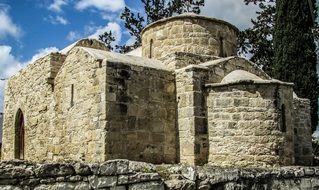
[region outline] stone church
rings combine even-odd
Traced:
[[[35,161],[50,161],[73,160],[89,162],[99,162],[111,159],[126,159],[156,163],[187,163],[193,165],[209,164],[214,166],[271,167],[291,165],[312,165],[310,110],[308,100],[298,98],[293,91],[293,84],[273,79],[253,63],[236,55],[236,44],[238,29],[225,21],[188,13],[160,20],[147,26],[141,34],[142,39],[141,56],[111,52],[102,44],[95,40],[83,39],[59,53],[53,53],[39,59],[9,79],[5,91],[5,107],[3,133],[2,160],[23,159]]]

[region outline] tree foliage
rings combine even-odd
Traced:
[[[106,31],[104,34],[99,36],[99,40],[105,43],[108,49],[112,51],[114,49],[112,45],[112,44],[115,40],[115,38],[112,34],[112,31]]]
[[[274,77],[284,81],[289,81],[294,82],[295,85],[294,90],[299,97],[311,99],[312,117],[312,122],[314,128],[317,124],[318,118],[317,112],[318,106],[317,101],[319,89],[318,77],[316,71],[317,58],[315,41],[312,28],[313,28],[314,24],[309,5],[308,1],[292,0],[277,0],[276,9],[276,20],[274,34],[274,62],[272,74]],[[311,0],[313,8],[315,6],[315,1]]]
[[[243,0],[247,4],[253,4],[258,5],[260,9],[257,13],[257,18],[252,21],[253,27],[246,30],[240,33],[239,46],[241,53],[247,53],[252,55],[251,60],[261,67],[266,72],[273,77],[285,81],[292,82],[295,84],[294,89],[298,96],[303,98],[307,98],[311,100],[312,118],[312,125],[314,131],[318,121],[317,109],[318,109],[317,99],[318,95],[318,78],[316,72],[316,47],[314,43],[318,38],[319,35],[317,23],[314,23],[312,19],[308,0],[247,0]],[[315,0],[311,0],[313,7],[315,8]],[[315,18],[317,15],[316,8],[315,10]]]
[[[239,34],[239,43],[240,53],[248,54],[252,55],[251,60],[252,61],[262,68],[266,72],[270,74],[273,63],[274,52],[273,47],[273,40],[272,40],[274,29],[274,16],[276,10],[274,0],[243,0],[247,5],[253,3],[259,6],[260,10],[256,12],[257,14],[257,18],[251,20],[253,27],[247,29],[243,31]]]
[[[124,25],[132,37],[133,36],[135,38],[135,42],[131,45],[125,45],[119,46],[118,44],[115,48],[120,52],[123,53],[131,50],[136,48],[141,45],[141,39],[140,34],[143,29],[147,25],[160,19],[170,17],[176,14],[181,14],[185,12],[193,12],[199,14],[200,12],[200,7],[204,6],[204,0],[141,0],[144,8],[145,12],[144,14],[138,13],[132,11],[126,6],[120,18],[124,21]],[[113,39],[109,36],[113,36],[108,32],[106,32],[99,37],[102,39]]]

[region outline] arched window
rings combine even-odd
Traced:
[[[20,108],[16,114],[15,123],[15,151],[15,159],[24,159],[24,154],[25,142],[25,138],[24,121],[24,117],[23,113]]]
[[[286,132],[286,117],[285,110],[285,106],[286,105],[282,104],[281,109],[281,130],[282,132]]]
[[[150,40],[150,45],[149,50],[150,50],[149,54],[149,58],[152,58],[153,56],[153,39]]]

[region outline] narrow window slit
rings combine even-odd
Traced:
[[[285,106],[284,103],[281,107],[281,121],[282,119],[281,126],[281,130],[282,132],[286,132],[286,115],[285,110]]]
[[[102,68],[102,61],[104,60],[100,59],[98,60],[99,68]]]
[[[220,44],[219,51],[220,51],[219,56],[221,57],[225,57],[224,52],[224,41],[223,37],[220,37],[219,42],[220,40]]]
[[[74,103],[74,84],[72,84],[71,87],[71,99],[70,106],[73,107]]]
[[[150,47],[149,58],[152,58],[153,56],[153,39],[151,39],[150,42]]]

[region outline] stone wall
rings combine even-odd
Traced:
[[[141,34],[142,38],[142,51],[143,57],[158,59],[174,52],[184,52],[205,55],[212,55],[224,57],[236,55],[237,28],[227,22],[192,14],[186,14],[177,16],[157,21],[146,27]]]
[[[94,39],[82,39],[78,41],[77,41],[75,45],[73,46],[78,47],[76,46],[80,47],[84,47],[96,49],[107,51],[109,51],[109,50],[104,43],[98,40]]]
[[[207,69],[197,66],[190,66],[176,71],[176,93],[178,104],[178,128],[179,132],[180,154],[180,162],[184,163],[200,165],[207,163],[208,153],[208,148],[207,117],[207,112],[206,107],[204,90],[205,82],[207,79],[206,72],[207,74]]]
[[[54,112],[50,117],[54,120],[54,124],[49,130],[49,134],[47,137],[48,147],[47,145],[48,153],[46,159],[55,161],[72,159],[73,160],[102,161],[106,160],[105,145],[106,133],[105,129],[106,123],[106,102],[105,98],[106,70],[106,65],[102,63],[102,60],[96,60],[80,47],[76,47],[70,51],[63,65],[57,75],[55,80],[54,99]]]
[[[294,119],[294,133],[295,149],[294,147],[295,155],[295,161],[296,165],[312,165],[313,160],[312,147],[312,141],[309,140],[312,138],[311,129],[310,108],[310,104],[309,100],[305,99],[301,99],[296,97],[293,101],[293,113],[292,115]]]
[[[38,60],[34,63],[29,65],[17,74],[8,80],[5,90],[4,115],[3,136],[2,140],[3,144],[2,151],[2,159],[13,159],[15,156],[15,128],[16,116],[19,109],[23,112],[24,116],[25,134],[25,159],[41,160],[47,157],[48,153],[48,138],[52,122],[51,117],[54,105],[52,101],[53,97],[53,89],[51,84],[54,79],[52,77],[53,65],[64,61],[65,56],[58,54],[50,54]]]
[[[59,53],[53,53],[51,54],[50,67],[50,75],[47,80],[48,83],[52,85],[52,89],[54,92],[54,81],[56,76],[63,64],[67,56]]]
[[[175,78],[174,73],[166,70],[139,66],[127,63],[113,62],[109,61],[106,64],[107,77],[106,75],[106,104],[107,108],[106,115],[108,122],[106,128],[108,135],[106,140],[108,159],[122,158],[131,160],[146,161],[153,163],[177,163],[177,135],[177,129],[175,121],[176,115]]]
[[[289,84],[271,81],[269,76],[262,72],[250,62],[241,58],[235,57],[232,57],[219,60],[214,60],[198,65],[190,65],[184,68],[175,70],[176,76],[176,93],[178,104],[178,122],[180,149],[180,162],[185,163],[200,165],[207,163],[214,165],[223,165],[254,166],[263,165],[269,167],[281,165],[290,165],[294,164],[292,107],[292,90]],[[224,85],[226,84],[219,84],[226,75],[233,71],[238,69],[247,71],[255,74],[265,81],[264,83],[256,83],[257,87],[252,81],[244,81],[243,83]],[[275,138],[278,142],[273,142]],[[242,153],[242,157],[237,155]]]
[[[221,168],[205,166],[196,168],[183,165],[155,165],[144,163],[125,160],[113,160],[108,162],[90,164],[82,163],[81,162],[40,164],[18,161],[9,161],[0,163],[0,189],[9,190],[19,190],[23,189],[38,190],[54,190],[58,189],[69,190],[92,190],[97,189],[120,190],[188,190],[206,190],[210,189],[223,190],[242,190],[246,189],[257,190],[264,190],[268,189],[279,190],[284,190],[297,189],[310,190],[319,188],[319,168],[315,167],[288,167],[272,169],[257,169]]]
[[[261,166],[268,167],[294,164],[293,157],[293,129],[290,112],[291,106],[288,102],[292,102],[292,90],[290,86],[286,86],[274,84],[253,84],[244,82],[236,84],[226,84],[215,86],[208,86],[209,92],[207,99],[208,119],[209,153],[208,163],[212,165],[229,166]],[[281,105],[285,103],[286,109],[285,113],[281,112]],[[285,119],[284,123],[281,118]]]

